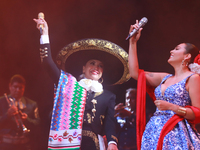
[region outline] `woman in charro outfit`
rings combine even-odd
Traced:
[[[145,130],[142,137],[141,148],[143,150],[154,150],[158,149],[173,150],[177,149],[182,150],[196,150],[200,149],[200,135],[194,127],[193,124],[195,123],[199,123],[200,119],[200,76],[196,73],[192,72],[195,67],[199,68],[198,64],[193,64],[194,58],[199,55],[199,50],[193,45],[189,43],[182,43],[178,45],[172,50],[170,52],[170,58],[168,59],[168,63],[173,66],[175,72],[173,74],[154,72],[145,72],[139,69],[137,57],[137,42],[140,37],[142,29],[139,29],[139,32],[129,40],[129,66],[130,76],[142,83],[140,76],[143,75],[145,81],[148,86],[156,87],[154,92],[156,100],[154,102],[157,108],[154,114],[146,125]],[[130,31],[138,28],[138,20],[136,23],[130,27]]]
[[[121,84],[129,79],[127,75],[128,71],[127,63],[128,55],[124,50],[115,44],[108,41],[97,39],[86,39],[74,42],[68,45],[61,50],[57,58],[58,68],[51,58],[50,47],[48,33],[48,27],[46,21],[40,18],[41,19],[34,19],[39,29],[41,24],[44,26],[40,41],[41,45],[40,51],[41,60],[56,85],[56,92],[54,102],[48,148],[51,149],[67,149],[96,150],[104,148],[101,144],[102,137],[105,133],[108,144],[108,150],[117,150],[117,140],[115,130],[114,108],[115,104],[115,94],[103,89],[102,83],[102,74],[105,82],[110,82],[116,84]],[[77,82],[75,77],[81,74],[81,69],[82,71],[81,80]],[[74,76],[68,73],[66,72],[71,72]]]

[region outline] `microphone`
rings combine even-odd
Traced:
[[[144,17],[139,21],[138,26],[139,26],[138,29],[133,29],[133,31],[131,31],[126,39],[127,40],[135,34],[136,34],[138,30],[144,26],[148,21],[149,20],[145,17]]]
[[[38,15],[38,19],[40,19],[40,18],[44,19],[44,13],[40,12]],[[41,25],[39,26],[40,30],[40,34],[43,34],[43,25]]]

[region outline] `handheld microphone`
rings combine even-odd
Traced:
[[[134,29],[131,31],[126,39],[127,40],[133,36],[133,35],[137,33],[137,31],[145,25],[148,21],[149,20],[145,17],[144,17],[139,21],[138,26],[139,26],[138,29]]]
[[[40,19],[40,18],[44,19],[44,13],[40,12],[38,15],[38,19]],[[41,25],[39,26],[40,30],[40,34],[43,34],[43,25]]]

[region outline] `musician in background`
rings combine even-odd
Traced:
[[[7,96],[6,94],[0,98],[0,150],[30,150],[34,148],[33,146],[36,145],[36,138],[34,133],[36,133],[34,129],[36,129],[38,126],[40,118],[39,117],[37,103],[26,97],[24,97],[25,85],[25,79],[20,75],[14,75],[10,80],[9,87],[10,95]]]
[[[130,88],[126,90],[125,105],[124,107],[123,104],[124,103],[119,103],[119,104],[115,106],[115,116],[117,120],[117,124],[116,126],[118,138],[118,149],[121,150],[137,150],[136,143],[136,96],[137,90],[133,88]]]

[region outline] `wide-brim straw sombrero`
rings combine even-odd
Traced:
[[[82,70],[87,61],[91,59],[96,59],[102,62],[103,62],[104,66],[103,76],[104,84],[109,85],[121,84],[129,80],[130,78],[128,67],[128,55],[126,51],[116,44],[106,40],[91,38],[93,39],[83,39],[69,44],[62,49],[60,51],[56,59],[58,66],[63,70],[69,73],[70,73],[77,78],[82,74]]]

